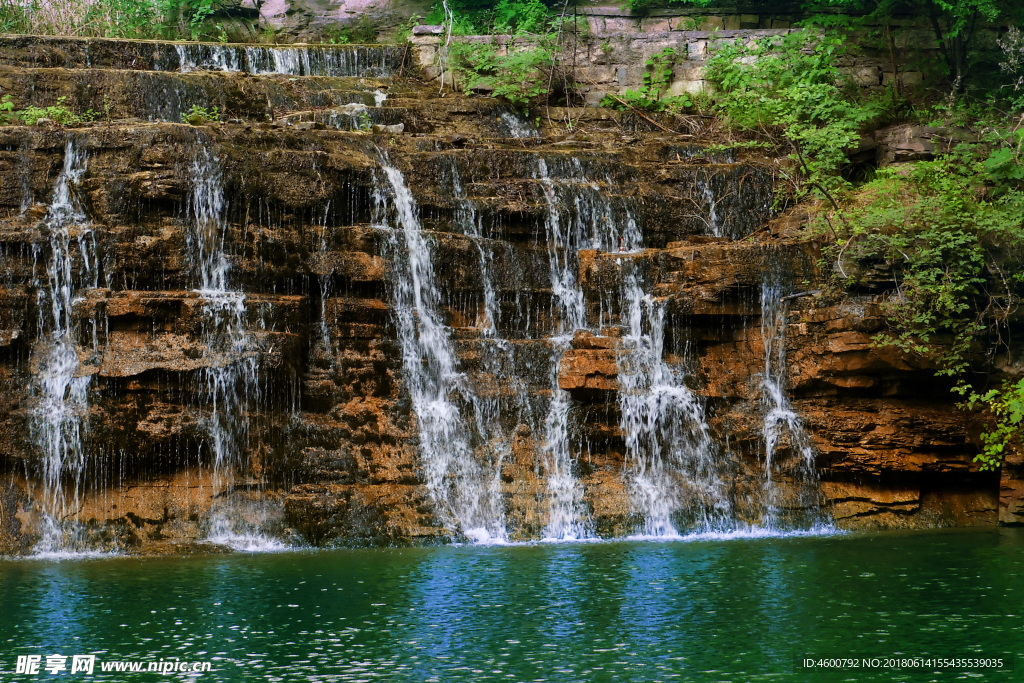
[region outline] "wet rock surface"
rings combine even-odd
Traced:
[[[408,79],[152,72],[154,48],[133,43],[0,40],[0,85],[20,104],[74,92],[78,108],[109,102],[108,118],[78,128],[0,126],[0,517],[0,552],[23,553],[38,539],[43,471],[39,447],[40,373],[54,278],[53,204],[70,149],[82,155],[82,170],[69,185],[85,217],[66,226],[76,377],[89,377],[80,437],[85,455],[81,471],[60,470],[92,544],[156,553],[211,537],[209,511],[221,502],[273,509],[256,520],[266,534],[313,543],[407,543],[461,538],[432,491],[403,343],[397,288],[411,272],[399,245],[404,225],[380,207],[395,203],[381,168],[400,170],[415,201],[439,296],[434,303],[461,377],[494,425],[494,443],[471,442],[478,461],[490,463],[510,538],[536,538],[552,527],[553,497],[568,495],[598,535],[631,534],[638,524],[622,398],[638,372],[622,370],[651,350],[632,341],[625,282],[643,283],[643,326],[659,310],[665,314],[659,358],[685,375],[677,387],[702,401],[739,521],[759,522],[742,502],[764,488],[765,337],[761,293],[769,260],[786,273],[787,293],[816,289],[821,279],[814,242],[775,238],[764,229],[771,216],[771,174],[765,162],[720,155],[658,132],[634,131],[624,147],[614,118],[593,125],[590,148],[555,145],[556,136],[511,138],[503,107],[492,100],[444,97]],[[783,340],[791,401],[813,443],[823,509],[845,528],[1022,523],[1020,467],[1009,462],[1001,483],[972,465],[975,433],[929,368],[871,343],[881,324],[873,293],[841,303],[814,294],[789,301]],[[221,251],[233,292],[245,301],[231,328],[244,331],[245,344],[211,343],[211,296],[203,294],[195,244],[197,163],[216,158],[223,194]],[[210,425],[219,411],[209,379],[232,363],[255,368],[230,418],[246,423],[235,466],[219,471]],[[175,107],[217,106],[237,122],[190,126],[133,98],[143,83],[171,82],[192,94]],[[561,466],[551,455],[552,407],[564,394],[571,492],[551,485]],[[563,260],[578,283],[583,326],[569,326],[555,275]],[[776,453],[781,501],[800,483],[787,468],[798,450],[784,438]],[[561,245],[549,239],[558,222],[586,227]],[[632,223],[642,234],[642,248],[633,248],[626,233]],[[589,238],[606,224],[617,226],[597,241]],[[355,100],[367,109],[337,110]]]

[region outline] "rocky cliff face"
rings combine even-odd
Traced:
[[[19,106],[57,102],[104,112],[104,120],[69,129],[44,124],[0,127],[0,395],[1,551],[123,547],[155,552],[205,539],[237,547],[269,539],[389,543],[468,537],[521,539],[736,528],[748,524],[801,529],[831,518],[845,528],[981,524],[1017,520],[1017,484],[975,472],[968,426],[928,368],[870,345],[882,323],[872,294],[839,302],[806,292],[821,288],[815,243],[772,233],[772,164],[705,148],[700,141],[641,130],[614,117],[590,119],[585,136],[538,128],[493,101],[446,96],[399,77],[401,55],[235,57],[213,47],[191,54],[155,43],[9,41],[0,44],[0,85]],[[226,122],[196,126],[179,122],[190,106],[219,107]]]

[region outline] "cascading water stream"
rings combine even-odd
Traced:
[[[640,271],[641,261],[628,256],[642,251],[642,236],[631,216],[618,249],[626,254],[618,260],[621,277],[618,306],[623,330],[618,353],[618,370],[620,424],[625,440],[632,507],[642,522],[639,530],[644,536],[669,537],[678,535],[677,519],[682,515],[694,531],[701,532],[720,529],[729,522],[731,507],[722,474],[720,452],[712,439],[702,402],[685,383],[687,374],[683,368],[666,361],[664,343],[667,303],[652,296]],[[714,196],[709,197],[711,228],[718,233]],[[703,190],[710,195],[710,185],[704,184]]]
[[[576,331],[588,329],[584,295],[578,280],[578,250],[588,248],[606,252],[630,252],[639,250],[642,238],[637,225],[629,210],[618,210],[607,192],[614,184],[611,178],[605,177],[605,189],[591,179],[579,158],[558,159],[558,176],[565,179],[555,183],[545,158],[538,158],[535,177],[541,183],[547,208],[545,221],[555,321],[550,339],[552,348],[551,367],[551,402],[545,422],[545,460],[548,473],[549,511],[550,521],[544,533],[548,538],[567,539],[588,537],[593,533],[584,509],[582,486],[573,471],[569,434],[571,400],[569,393],[559,387],[558,379],[559,367]]]
[[[497,112],[498,116],[498,128],[503,136],[518,139],[541,138],[540,132],[534,124],[525,119],[516,111],[512,109],[501,109]]]
[[[709,233],[713,236],[718,237],[722,237],[722,227],[718,212],[718,202],[711,184],[709,177],[697,179],[698,190],[700,189],[708,205],[707,214],[707,226]]]
[[[318,264],[319,272],[317,276],[320,293],[320,341],[323,346],[323,353],[331,359],[331,364],[334,365],[334,355],[332,348],[330,330],[328,324],[328,315],[327,304],[331,291],[331,283],[334,272],[334,268],[329,264],[328,253],[329,247],[327,237],[327,228],[331,205],[330,200],[325,205],[323,219],[320,228],[318,251],[320,263]]]
[[[391,249],[395,270],[393,291],[394,305],[405,378],[417,419],[420,451],[428,491],[442,519],[458,532],[475,542],[503,542],[507,540],[503,501],[495,484],[500,470],[500,456],[484,448],[483,463],[477,458],[475,445],[488,445],[486,435],[472,430],[480,421],[467,419],[463,412],[471,411],[474,417],[486,413],[464,374],[459,370],[450,328],[440,319],[440,297],[432,262],[432,249],[422,230],[417,205],[400,171],[382,160],[376,191],[376,225],[393,226]]]
[[[456,157],[449,157],[449,163],[446,170],[456,204],[453,227],[461,231],[473,240],[478,252],[484,308],[483,318],[478,325],[485,337],[493,339],[497,337],[497,324],[498,318],[497,303],[494,286],[491,276],[491,254],[485,247],[480,221],[480,217],[475,205],[467,197],[462,182]]]
[[[162,46],[157,48],[163,54],[158,54],[155,61],[156,70],[246,72],[252,74],[279,74],[295,76],[359,77],[388,77],[398,71],[405,56],[405,50],[398,46],[368,45],[321,46],[279,46],[223,45],[203,43],[180,43],[172,46],[173,52]]]
[[[644,536],[671,537],[679,534],[676,518],[683,515],[694,532],[723,530],[731,518],[731,507],[723,476],[720,451],[714,444],[701,401],[685,384],[685,371],[666,362],[664,346],[665,304],[644,290],[636,261],[624,257],[620,260],[621,284],[621,318],[624,329],[619,350],[619,395],[620,423],[626,442],[629,481],[633,508],[642,521],[641,532]]]
[[[776,485],[774,471],[784,465],[776,460],[780,442],[788,433],[791,456],[796,461],[789,466],[799,498],[785,506],[798,511],[811,511],[812,518],[817,516],[818,485],[813,446],[800,418],[792,408],[786,395],[787,368],[785,344],[788,303],[782,299],[785,291],[786,271],[780,255],[769,251],[764,265],[761,293],[761,329],[765,358],[761,402],[763,417],[762,435],[764,446],[764,510],[762,526],[773,529],[779,526],[781,495]],[[820,519],[811,519],[816,524]]]
[[[548,165],[543,157],[538,157],[536,177],[541,186],[547,209],[545,222],[552,292],[555,311],[552,334],[549,340],[551,347],[550,373],[551,399],[547,415],[544,421],[545,440],[543,448],[549,500],[549,521],[543,532],[546,539],[565,540],[588,537],[592,534],[585,517],[582,486],[574,473],[570,445],[569,424],[570,396],[558,383],[560,361],[569,348],[574,332],[586,328],[584,294],[578,283],[578,253],[583,236],[581,228],[586,227],[579,221],[568,223],[563,220],[559,190],[549,173]]]
[[[249,509],[227,499],[225,488],[244,474],[249,424],[247,410],[250,405],[260,405],[257,344],[246,329],[247,307],[244,292],[229,289],[230,263],[227,256],[226,243],[228,229],[222,170],[217,158],[203,145],[191,163],[192,188],[188,208],[189,227],[187,249],[199,285],[197,291],[203,302],[203,337],[208,361],[203,373],[200,395],[211,407],[205,426],[208,446],[212,456],[212,486],[216,500],[210,511],[208,541],[244,550],[271,549],[284,546],[267,538],[254,529],[261,511]]]
[[[74,517],[77,513],[87,456],[85,446],[88,429],[89,389],[92,375],[83,363],[83,352],[77,342],[79,327],[73,312],[79,290],[98,287],[98,272],[94,238],[88,219],[76,195],[78,182],[87,169],[87,157],[70,135],[65,144],[64,164],[46,215],[40,227],[46,236],[49,253],[45,278],[35,278],[40,316],[38,341],[33,352],[36,403],[31,410],[30,431],[42,462],[41,537],[34,549],[38,554],[80,551],[85,540]],[[79,258],[76,263],[75,244]]]
[[[673,518],[686,511],[690,522],[701,530],[719,528],[730,515],[728,498],[701,401],[684,385],[685,372],[664,362],[664,305],[645,291],[634,260],[628,256],[642,249],[642,235],[629,210],[617,210],[607,191],[588,178],[581,162],[573,157],[562,171],[572,182],[554,183],[544,159],[539,159],[536,176],[544,189],[548,209],[546,225],[556,324],[552,336],[552,399],[545,425],[550,519],[545,535],[567,539],[590,533],[582,512],[583,489],[573,473],[569,443],[569,394],[558,386],[558,367],[577,330],[587,329],[583,291],[578,282],[578,251],[584,248],[621,253],[622,286],[611,305],[620,309],[624,332],[619,345],[619,390],[620,424],[626,441],[629,489],[633,510],[642,521],[640,532],[652,536],[673,536],[678,533]],[[605,179],[607,188],[615,186],[610,178]]]
[[[504,423],[518,424],[531,419],[527,397],[528,390],[523,379],[515,374],[506,373],[505,369],[515,362],[513,346],[498,333],[499,310],[494,283],[491,273],[493,254],[484,239],[480,214],[475,203],[467,198],[456,156],[450,156],[446,171],[456,203],[453,228],[471,238],[477,249],[483,297],[483,310],[477,321],[477,327],[481,333],[481,368],[491,380],[490,396],[484,398],[479,391],[473,392],[472,405],[476,428],[492,457],[489,493],[493,500],[500,500],[502,495],[502,466],[512,449],[512,432],[504,430]],[[502,399],[503,390],[508,387],[511,398]]]

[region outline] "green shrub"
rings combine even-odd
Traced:
[[[551,16],[547,7],[539,0],[499,0],[494,10],[493,21],[491,32],[498,34],[505,33],[521,35],[545,33],[551,29]]]
[[[619,109],[626,107],[650,111],[663,111],[681,103],[665,95],[673,79],[673,69],[678,55],[674,48],[666,48],[646,61],[642,84],[639,90],[630,89],[616,96],[607,95],[601,102],[601,106]]]
[[[886,116],[895,102],[891,94],[863,96],[853,87],[843,87],[836,60],[842,51],[843,37],[804,30],[780,36],[761,39],[751,44],[719,42],[707,64],[707,78],[717,90],[715,109],[732,127],[756,133],[792,150],[792,156],[813,186],[832,188],[842,184],[839,172],[846,159],[846,151],[856,148],[862,132]]]
[[[65,97],[58,98],[57,104],[45,107],[40,107],[32,105],[21,110],[15,110],[11,95],[4,95],[0,102],[0,122],[7,124],[14,124],[35,125],[42,119],[46,119],[63,126],[70,126],[94,120],[96,115],[94,111],[89,111],[84,114],[77,114],[64,106]]]
[[[495,2],[488,0],[449,0],[448,5],[453,12],[452,35],[483,35],[506,34],[523,36],[544,34],[556,29],[557,16],[540,0],[499,0]],[[424,21],[429,24],[444,24],[446,19],[441,2],[436,2]]]
[[[893,286],[880,305],[889,329],[875,336],[875,345],[894,348],[932,364],[939,376],[948,377],[969,408],[987,407],[995,424],[982,435],[983,451],[976,459],[982,470],[998,467],[1005,452],[1021,446],[1021,408],[1024,404],[1024,381],[1006,384],[1000,389],[980,393],[971,385],[990,371],[993,357],[1008,342],[1010,321],[1024,293],[1024,132],[1011,119],[981,118],[975,108],[972,128],[982,132],[975,141],[956,144],[948,154],[932,160],[879,170],[873,179],[845,195],[843,212],[835,211],[830,220],[837,240],[828,250],[843,288],[855,288],[862,283],[862,273],[886,274]]]
[[[1021,447],[1021,431],[1024,427],[1024,378],[1015,383],[1005,382],[1000,390],[993,389],[983,394],[972,393],[965,405],[970,408],[986,407],[995,420],[993,427],[982,434],[983,449],[974,459],[981,471],[997,469],[1001,464],[1007,452]]]
[[[467,92],[480,89],[488,89],[494,97],[502,98],[514,104],[524,105],[533,99],[545,95],[548,91],[548,76],[554,65],[554,48],[550,37],[539,37],[534,41],[524,44],[507,44],[505,54],[500,54],[498,46],[488,43],[453,43],[450,50],[452,67],[460,73],[463,89]]]
[[[378,42],[378,33],[372,21],[368,15],[362,15],[357,21],[339,27],[324,29],[323,34],[323,42],[336,45],[347,44],[368,44]]]
[[[1024,403],[1024,381],[980,394],[970,385],[989,370],[991,360],[1007,338],[1009,319],[1024,294],[1024,200],[1024,133],[1009,122],[974,121],[984,132],[976,142],[960,143],[947,155],[901,168],[880,170],[873,179],[845,197],[845,219],[832,222],[838,237],[828,252],[845,287],[859,286],[859,271],[887,272],[894,286],[881,305],[889,329],[875,337],[876,345],[893,347],[932,363],[938,375],[949,377],[969,408],[988,407],[996,425],[983,435],[984,450],[976,460],[984,470],[997,467],[1005,450],[1020,447],[1021,407]]]
[[[987,330],[1006,321],[1000,317],[1010,299],[1020,295],[1018,283],[1006,280],[1007,291],[989,290],[991,278],[998,277],[998,261],[1018,262],[1024,250],[1024,192],[1004,183],[994,183],[986,165],[991,157],[966,152],[914,164],[908,173],[884,170],[852,196],[847,208],[848,219],[834,253],[841,275],[850,263],[881,264],[891,272],[896,288],[883,305],[891,330],[876,337],[876,343],[929,359],[939,367],[938,374],[962,380],[970,369],[971,358]]]
[[[436,4],[426,19],[427,23],[447,23],[455,36],[497,34],[512,36],[502,48],[496,43],[453,41],[447,50],[448,67],[458,72],[463,91],[488,90],[494,96],[518,105],[524,105],[536,98],[547,95],[556,70],[561,19],[539,0],[500,0],[496,3],[473,0],[453,0],[447,4],[453,12],[448,18],[444,14],[440,4]]]
[[[95,0],[91,2],[71,0],[0,0],[0,31],[8,33],[25,33],[49,35],[92,36],[134,38],[198,39],[208,33],[205,23],[215,13],[236,9],[241,6],[241,0]],[[209,33],[212,37],[225,36],[223,26],[210,28]],[[257,8],[262,5],[262,0],[256,0]]]
[[[182,114],[181,119],[183,123],[187,123],[195,126],[204,125],[210,122],[215,122],[221,120],[219,108],[215,106],[209,109],[198,105],[192,105],[189,111]]]

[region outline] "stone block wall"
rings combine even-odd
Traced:
[[[587,106],[596,106],[608,92],[617,94],[642,87],[647,60],[671,47],[680,56],[676,61],[668,94],[673,95],[702,92],[711,88],[705,79],[705,66],[717,43],[738,41],[749,42],[768,37],[783,35],[795,30],[791,28],[744,28],[740,29],[705,30],[624,31],[600,33],[583,33],[567,40],[561,62],[567,65]],[[863,50],[843,58],[841,69],[863,88],[882,88],[898,80],[905,86],[914,86],[922,81],[922,72],[897,63],[896,68],[888,58]],[[444,38],[430,30],[435,27],[419,27],[422,31],[411,38],[417,62],[431,78],[439,77],[440,52]],[[501,55],[524,44],[510,36],[466,36],[452,39],[469,42],[496,44]],[[606,15],[596,15],[604,22]]]
[[[653,9],[637,12],[599,0],[579,3],[571,8],[577,30],[565,44],[562,63],[568,65],[588,106],[595,106],[606,94],[641,88],[646,60],[670,47],[683,57],[677,60],[670,94],[695,93],[708,88],[704,75],[704,63],[719,41],[749,41],[790,32],[803,17],[793,3],[732,3],[727,7]],[[856,47],[841,58],[840,67],[861,88],[882,88],[894,85],[911,89],[924,81],[927,69],[937,69],[944,61],[927,16],[909,15],[893,17],[886,26],[870,27],[873,37],[851,35]],[[437,77],[439,36],[430,32],[431,27],[418,27],[422,31],[411,39],[421,64],[431,76]],[[972,49],[992,51],[993,63],[999,60],[996,39],[1006,28],[993,25],[981,28],[972,41]],[[500,52],[515,44],[510,36],[467,36],[455,40],[498,43]],[[891,44],[879,38],[891,29]]]

